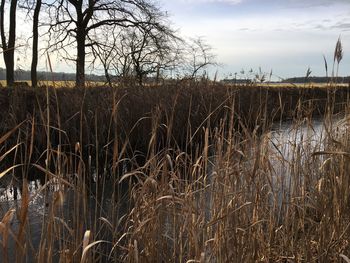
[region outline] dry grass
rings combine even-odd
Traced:
[[[38,81],[38,86],[42,86],[40,87],[47,86],[54,86],[57,88],[63,88],[61,87],[68,88],[74,88],[75,86],[75,81],[62,81],[40,80],[42,81]],[[89,81],[86,82],[86,87],[95,87],[104,85],[106,83],[101,82]],[[6,87],[6,80],[0,80],[0,86],[2,87]],[[27,83],[28,86],[31,86],[31,81],[29,80],[23,80],[25,81],[20,81],[21,84]]]
[[[278,88],[290,88],[309,89],[318,89],[322,88],[327,89],[331,87],[345,88],[349,87],[349,84],[343,83],[332,84],[328,83],[315,83],[312,82],[308,83],[303,83],[305,84],[297,83],[262,83],[258,85],[263,87]]]
[[[12,254],[18,261],[29,260],[39,262],[343,262],[350,255],[349,162],[349,132],[346,118],[340,129],[332,118],[334,111],[347,113],[347,89],[308,90],[247,87],[235,88],[207,83],[179,83],[161,87],[76,90],[72,89],[0,90],[1,119],[0,156],[2,176],[14,176],[22,185],[20,206],[7,211],[0,223],[1,246],[4,262],[12,261]],[[307,137],[300,146],[298,136],[291,137],[288,158],[272,147],[271,123],[289,118],[293,119],[292,125],[297,130],[308,128],[311,133],[313,126],[312,119],[315,114],[324,115],[325,134],[313,144]],[[43,199],[41,236],[39,245],[32,242],[30,208],[38,197]],[[43,185],[35,191],[29,192],[26,179],[41,177]],[[18,222],[18,227],[10,226],[13,221]]]

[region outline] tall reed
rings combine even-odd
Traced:
[[[207,82],[195,82],[143,88],[136,87],[74,89],[0,90],[2,124],[0,142],[1,180],[14,177],[13,186],[20,190],[19,199],[4,215],[0,225],[0,231],[3,259],[8,262],[14,254],[17,261],[50,262],[294,262],[342,262],[349,254],[349,203],[348,161],[349,153],[348,118],[339,123],[333,118],[336,111],[346,116],[347,110],[346,97],[348,89],[281,89],[255,86],[233,87]],[[295,134],[288,139],[288,157],[279,144],[273,126],[289,118]],[[324,131],[320,137],[306,136],[313,133],[315,115],[324,116]],[[32,222],[39,217],[37,224],[41,234],[39,242],[32,242],[37,234],[32,231]],[[28,181],[38,177],[42,181],[37,189],[30,191]],[[33,214],[33,209],[38,209],[39,214]]]

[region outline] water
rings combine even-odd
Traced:
[[[283,202],[284,195],[291,187],[293,175],[299,172],[292,166],[297,158],[300,164],[315,152],[324,151],[324,142],[327,130],[334,130],[325,125],[323,119],[316,119],[311,122],[306,120],[296,125],[291,122],[285,122],[274,125],[271,131],[265,135],[269,142],[270,152],[269,157],[272,167],[272,185],[276,187],[279,204]],[[53,193],[57,192],[59,188],[54,181],[48,183],[46,187],[48,189],[43,189],[39,181],[29,182],[30,201],[28,213],[28,231],[27,236],[30,241],[30,247],[27,241],[28,260],[25,262],[35,262],[34,254],[37,250],[40,243],[42,231],[42,223],[49,212],[50,203],[47,201],[51,199]],[[14,187],[1,188],[2,193],[0,197],[0,220],[10,209],[14,209],[18,214],[21,204],[21,197],[20,192],[16,201]],[[75,197],[68,192],[64,192],[66,199],[62,209],[70,212]],[[20,223],[15,213],[11,225],[11,230],[16,234],[19,229]],[[15,242],[10,238],[9,249],[9,259],[15,259]],[[337,118],[335,126],[338,132],[347,127],[347,122]],[[211,201],[210,193],[206,192],[207,208],[210,211]],[[94,201],[88,209],[92,216],[94,216]],[[205,217],[209,220],[211,212],[207,212]],[[0,257],[2,257],[2,251],[0,248]],[[208,175],[208,184],[211,179]]]
[[[270,161],[272,165],[274,178],[281,185],[289,188],[290,184],[290,179],[294,172],[293,167],[293,163],[302,163],[306,160],[315,152],[322,151],[324,146],[325,132],[325,128],[323,120],[314,120],[310,122],[306,120],[298,125],[295,125],[291,122],[286,122],[274,125],[272,130],[269,135],[270,137],[270,147],[271,151],[270,156]]]
[[[269,136],[271,152],[270,155],[270,159],[274,172],[275,177],[283,178],[288,181],[295,171],[292,165],[296,162],[302,164],[307,161],[310,161],[311,157],[315,153],[324,151],[324,148],[328,138],[327,134],[331,134],[335,138],[341,133],[346,131],[347,127],[347,121],[343,118],[335,117],[332,123],[328,123],[322,119],[316,119],[311,121],[306,119],[297,125],[291,122],[285,122],[274,125],[271,132],[266,136]]]
[[[27,224],[28,237],[29,241],[27,244],[31,243],[32,249],[27,249],[28,257],[29,258],[26,262],[35,262],[29,259],[34,259],[33,253],[37,250],[40,242],[42,229],[42,224],[45,214],[47,210],[47,205],[44,196],[41,194],[34,196],[33,194],[31,200],[29,204],[28,213],[29,214]],[[20,222],[18,219],[17,214],[19,214],[21,209],[21,196],[19,192],[17,198],[13,187],[9,187],[2,190],[2,194],[0,198],[0,218],[2,219],[9,210],[13,209],[15,212],[11,221],[10,226],[11,231],[16,235],[20,228]],[[8,248],[9,258],[10,261],[14,259],[16,254],[15,250],[16,244],[13,239],[14,238],[9,238]],[[31,181],[28,186],[30,192],[34,193],[38,191],[40,185],[38,181]],[[4,258],[3,252],[1,248],[0,253],[0,257]]]
[[[87,201],[85,210],[82,201],[84,199],[79,191],[74,191],[68,188],[63,188],[62,184],[58,184],[56,180],[50,180],[43,186],[38,179],[37,181],[28,182],[29,196],[28,214],[26,223],[25,250],[25,262],[37,262],[36,256],[40,246],[40,242],[47,237],[45,233],[47,229],[43,227],[43,222],[53,218],[55,227],[60,226],[60,231],[64,231],[69,228],[73,228],[75,219],[79,220],[84,217],[84,221],[81,225],[82,229],[81,241],[83,238],[83,233],[87,230],[91,229],[95,216],[108,218],[104,212],[107,209],[96,206],[96,199],[91,195]],[[9,225],[10,230],[16,237],[19,232],[21,224],[20,219],[22,196],[19,190],[16,197],[14,185],[9,185],[6,189],[2,189],[2,194],[0,198],[0,220],[4,218],[9,211],[14,211],[12,219]],[[13,237],[9,237],[7,247],[8,258],[10,262],[16,259],[19,250]],[[52,262],[59,262],[61,250],[58,254],[60,243],[64,242],[64,236],[62,236],[60,241],[54,241],[55,252],[52,256]],[[62,193],[63,203],[58,202],[55,204],[56,197],[60,195]],[[4,257],[3,250],[0,245],[0,259]],[[76,214],[86,213],[81,218],[77,218]],[[0,241],[4,241],[0,233]],[[50,215],[54,212],[54,218]],[[78,206],[76,202],[81,202]],[[20,244],[24,247],[24,242]],[[104,203],[108,203],[108,199]],[[78,212],[76,207],[79,207]],[[95,212],[97,208],[98,212]]]

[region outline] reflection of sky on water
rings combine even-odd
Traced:
[[[323,121],[316,120],[311,123],[301,123],[298,127],[289,122],[280,125],[276,125],[271,133],[271,155],[270,160],[273,166],[275,179],[284,186],[289,186],[290,180],[290,176],[297,175],[293,165],[298,164],[302,164],[305,160],[309,160],[312,153],[323,149],[324,143],[324,133],[325,133]]]
[[[301,165],[305,160],[310,161],[310,156],[315,152],[323,150],[326,130],[323,120],[316,120],[311,123],[305,121],[298,126],[294,126],[292,122],[285,122],[274,125],[272,131],[267,134],[270,146],[269,153],[269,160],[273,168],[271,175],[274,187],[273,191],[277,200],[278,204],[282,204],[288,194],[288,190],[291,185],[292,179],[304,180],[298,177],[298,172],[293,165],[297,157]],[[39,181],[33,181],[28,184],[31,197],[36,196],[30,201],[28,221],[31,240],[35,247],[40,243],[43,220],[48,211],[48,200],[51,200],[50,195],[56,190],[58,190],[57,185],[53,180],[47,190],[35,195],[42,187]],[[4,188],[0,200],[0,219],[11,209],[15,209],[18,213],[21,203],[21,197],[19,192],[18,200],[14,200],[14,192],[12,187]],[[197,205],[205,210],[205,220],[209,222],[211,217],[212,199],[210,191],[210,187],[212,180],[211,176],[207,176],[207,181],[208,187],[199,192]],[[19,221],[15,215],[10,228],[15,232],[19,230]],[[215,165],[211,162],[208,167],[208,175],[216,176],[214,169]],[[67,207],[73,203],[71,197],[68,197],[63,209],[68,211]],[[319,163],[312,164],[316,169],[320,168]],[[342,122],[341,127],[346,127],[346,122]],[[13,240],[9,247],[14,247]],[[165,227],[166,232],[171,228]],[[204,197],[205,203],[200,201]],[[15,253],[12,248],[10,253]],[[90,212],[93,213],[93,207]],[[0,250],[0,259],[2,255]],[[304,172],[299,174],[305,174],[305,170]],[[170,225],[170,221],[166,224]],[[344,129],[337,129],[341,131]]]
[[[28,213],[29,215],[27,219],[27,238],[29,238],[34,250],[30,250],[28,241],[26,244],[28,247],[28,256],[25,262],[35,262],[35,258],[33,252],[36,251],[40,243],[41,236],[42,230],[42,224],[44,216],[47,211],[47,208],[45,196],[42,194],[34,195],[38,190],[40,186],[39,181],[32,181],[28,182],[28,186],[31,200],[29,204]],[[12,186],[8,186],[7,188],[2,188],[2,193],[0,197],[0,221],[10,209],[15,209],[15,213],[10,225],[14,234],[18,233],[20,222],[17,215],[19,215],[21,207],[21,195],[19,190],[18,193],[17,200],[15,200],[14,195],[14,190]],[[8,251],[10,260],[15,259],[16,250],[15,245],[13,238],[9,238],[9,247]],[[3,252],[1,249],[0,253],[0,257],[3,258]]]
[[[317,120],[310,123],[302,123],[298,126],[293,125],[292,122],[285,122],[274,126],[270,136],[271,148],[277,155],[277,160],[280,159],[287,162],[291,161],[295,154],[297,150],[307,153],[304,151],[319,151],[322,149],[325,132],[323,121]],[[272,157],[275,155],[273,153]]]
[[[280,124],[275,124],[272,129],[269,135],[270,136],[271,154],[271,160],[274,164],[274,167],[276,171],[276,176],[278,169],[286,170],[296,158],[300,158],[301,162],[311,158],[309,158],[314,152],[323,151],[326,142],[327,132],[336,137],[347,129],[347,124],[345,119],[336,118],[332,124],[325,124],[325,120],[315,120],[311,122],[307,121],[300,123],[300,125],[296,125],[291,122],[284,122]]]
[[[325,124],[325,120],[315,120],[310,123],[306,121],[298,126],[294,126],[292,122],[285,122],[281,124],[276,124],[268,135],[270,142],[270,150],[269,159],[272,167],[271,176],[273,183],[273,188],[274,197],[281,208],[282,203],[289,202],[289,198],[292,190],[300,189],[306,187],[315,187],[306,183],[304,176],[307,175],[309,179],[313,178],[317,181],[320,174],[319,171],[324,160],[329,157],[322,155],[316,156],[312,155],[316,152],[324,151],[327,143],[327,132],[336,137],[347,130],[347,123],[336,117],[332,124]]]

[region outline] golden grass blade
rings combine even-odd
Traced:
[[[10,227],[10,224],[15,214],[16,209],[9,209],[11,210],[7,211],[2,220],[0,223],[0,234],[2,237],[1,243],[3,248],[3,252],[6,253],[7,253],[8,248],[8,239],[9,235],[11,236],[16,243],[17,250],[18,248],[20,252],[20,253],[24,254],[24,249],[22,243],[20,242],[19,241],[12,231]],[[5,256],[7,260],[7,254]],[[5,262],[7,261],[6,259]]]
[[[124,233],[117,241],[113,246],[110,252],[109,257],[110,259],[112,255],[114,250],[117,248],[122,240],[127,237],[128,233]]]
[[[164,200],[169,200],[178,201],[179,203],[183,202],[183,199],[180,198],[172,195],[166,195],[168,196],[164,196],[157,198],[156,202],[157,200],[158,202]]]
[[[58,176],[53,173],[49,171],[45,168],[37,164],[33,164],[34,168],[35,166],[36,168],[50,176],[50,177],[57,178]],[[64,184],[73,188],[74,186],[66,180],[60,177],[58,178],[61,183],[65,183]],[[1,179],[1,175],[0,177]]]
[[[0,173],[0,178],[4,177],[5,175],[14,169],[18,167],[23,166],[23,164],[18,164],[13,166],[12,166],[4,171]]]
[[[245,207],[254,204],[251,202],[246,202],[246,203],[224,215],[219,217],[219,218],[213,220],[207,224],[207,226],[211,226],[216,224],[220,221],[227,217],[227,216],[232,214],[240,210]]]
[[[20,213],[20,219],[23,223],[27,216],[29,204],[29,192],[27,179],[24,178],[23,180],[22,187],[22,193]]]
[[[139,256],[138,245],[137,240],[134,240],[134,245],[133,249],[134,255],[134,262],[137,263],[139,262]]]
[[[86,261],[87,253],[92,247],[100,243],[110,243],[110,242],[102,240],[98,240],[100,241],[96,241],[92,243],[91,243],[84,248],[86,249],[84,249],[82,254],[81,263],[84,263]]]
[[[55,190],[53,197],[54,201],[53,199],[53,207],[57,208],[58,207],[63,207],[64,201],[65,200],[63,192],[60,190],[56,191]]]
[[[132,171],[134,172],[127,173],[123,175],[119,181],[119,183],[120,183],[126,179],[128,179],[130,177],[140,175],[145,176],[145,174],[141,171]]]
[[[4,247],[6,250],[7,248],[7,243],[9,234],[10,235],[16,243],[17,249],[19,249],[22,254],[23,252],[24,254],[25,250],[22,243],[20,242],[19,241],[16,236],[10,228],[8,224],[4,224],[3,222],[0,222],[0,235],[2,235],[2,239],[0,242]]]
[[[17,130],[25,121],[22,122],[9,131],[4,135],[0,138],[0,144],[2,144],[4,142]]]
[[[346,256],[343,254],[338,255],[347,263],[350,263],[350,259]]]
[[[17,216],[18,220],[19,220],[20,224],[17,236],[18,242],[19,240],[20,245],[16,244],[17,249],[18,251],[19,246],[22,246],[22,244],[26,245],[25,238],[25,232],[27,224],[29,205],[29,192],[27,180],[24,177],[23,181],[22,186],[21,205],[19,213]],[[18,261],[20,262],[22,261],[24,254],[22,253],[18,253],[17,251]]]
[[[342,155],[348,157],[350,157],[350,153],[349,152],[337,151],[317,151],[319,152],[315,152],[314,151],[313,156],[322,155]]]
[[[20,144],[17,144],[3,154],[0,158],[0,162],[10,153],[17,148]]]
[[[100,220],[106,224],[111,231],[113,231],[114,228],[113,225],[108,219],[104,217],[100,217],[99,220]]]
[[[12,220],[16,210],[14,209],[10,209],[10,210],[6,212],[6,213],[1,221],[3,224],[8,225]]]
[[[35,118],[33,114],[32,120],[31,135],[30,140],[29,151],[29,155],[28,159],[30,160],[33,153],[34,144],[35,132],[35,126],[36,128],[35,122]]]
[[[54,217],[54,218],[56,221],[61,223],[69,233],[72,237],[74,233],[74,232],[72,228],[70,228],[66,222],[65,222],[63,218],[58,217]]]
[[[90,239],[91,231],[89,230],[87,230],[84,235],[83,240],[83,252],[88,245],[90,241]]]

